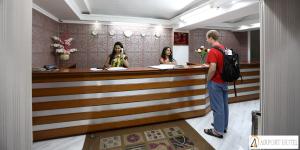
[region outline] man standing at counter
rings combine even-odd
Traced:
[[[210,100],[211,108],[213,112],[213,117],[214,123],[213,121],[212,126],[215,128],[209,129],[204,129],[204,132],[209,135],[214,136],[219,138],[223,138],[223,134],[226,133],[227,128],[228,124],[228,115],[229,117],[228,102],[227,83],[222,80],[222,76],[223,64],[224,57],[223,54],[218,50],[223,50],[224,52],[224,46],[218,41],[219,37],[219,32],[215,30],[211,30],[207,32],[206,37],[207,41],[212,47],[209,52],[208,55],[207,60],[207,64],[209,64],[208,76],[207,76],[209,96]]]

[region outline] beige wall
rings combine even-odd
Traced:
[[[31,73],[31,57],[32,55],[31,48],[32,13],[31,15],[32,7],[32,0],[0,0],[0,65],[1,74],[0,72],[0,150],[31,150],[32,140],[32,91],[31,84],[32,86]]]
[[[261,99],[262,105],[261,103],[263,118],[263,134],[296,135],[300,135],[300,28],[300,8],[299,10],[300,0],[263,0],[261,7],[262,16],[261,33]]]

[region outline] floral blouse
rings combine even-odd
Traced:
[[[111,62],[111,67],[124,67],[124,60],[127,60],[127,56],[126,55],[122,56],[125,58],[123,59],[119,56],[117,56],[114,58],[113,59]]]

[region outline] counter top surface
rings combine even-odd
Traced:
[[[89,69],[91,68],[85,68],[67,69],[60,69],[49,71],[33,71],[33,74],[40,74],[62,73],[103,73],[120,72],[132,72],[149,71],[154,71],[171,70],[176,70],[193,69],[206,69],[207,67],[208,66],[200,65],[192,65],[190,66],[182,66],[176,67],[173,69],[159,69],[148,67],[138,67],[128,68],[125,70],[104,70],[94,71]]]
[[[97,73],[95,74],[102,73],[110,73],[115,72],[124,73],[145,72],[145,71],[148,72],[167,71],[166,70],[170,71],[183,70],[189,69],[190,70],[195,70],[193,69],[200,70],[204,70],[208,68],[207,66],[203,65],[190,65],[188,66],[175,66],[175,68],[173,69],[159,69],[148,67],[135,67],[129,68],[125,70],[104,70],[94,71],[89,69],[91,68],[85,68],[67,69],[60,69],[49,71],[33,71],[34,76],[35,75],[42,74],[64,74],[81,73]],[[259,67],[259,64],[241,64],[241,69],[246,68]]]

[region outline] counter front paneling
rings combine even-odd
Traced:
[[[88,69],[67,69],[50,72],[33,72],[33,135],[34,141],[68,136],[106,130],[161,122],[203,116],[210,111],[206,81],[207,68],[196,66],[190,66],[186,68],[163,70],[148,68],[131,68],[127,70],[119,71],[91,71]],[[229,89],[230,102],[236,102],[259,99],[259,65],[249,65],[242,65],[243,81],[237,81],[237,97],[234,96],[233,86],[230,82]]]

